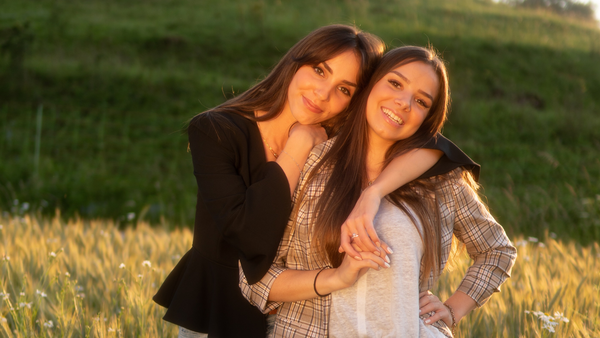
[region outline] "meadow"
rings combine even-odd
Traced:
[[[63,221],[60,217],[44,220],[35,215],[25,214],[0,217],[0,337],[177,337],[177,328],[161,319],[165,311],[150,300],[157,288],[180,258],[191,247],[192,235],[189,229],[169,230],[144,223],[122,230],[112,221],[90,220]],[[503,286],[501,292],[494,295],[489,302],[459,323],[456,337],[599,337],[600,330],[600,248],[598,244],[584,247],[571,241],[566,242],[549,233],[545,239],[517,237],[512,239],[519,251],[519,256],[511,277]],[[471,261],[464,253],[456,259],[454,269],[444,273],[434,292],[444,299],[457,287]],[[555,320],[557,325],[546,324]]]
[[[182,128],[190,117],[224,101],[262,78],[290,46],[314,28],[331,23],[349,23],[380,36],[390,47],[411,44],[436,46],[448,63],[452,93],[452,114],[443,132],[483,166],[481,179],[490,208],[511,235],[524,234],[538,237],[549,231],[589,244],[600,239],[600,184],[600,113],[600,30],[597,23],[562,17],[548,12],[516,8],[489,0],[424,1],[408,0],[346,0],[328,1],[236,0],[219,2],[182,0],[117,1],[4,0],[0,17],[0,158],[0,205],[4,210],[41,212],[50,218],[58,208],[64,217],[111,218],[123,227],[141,221],[172,227],[192,225],[195,200],[195,184]]]

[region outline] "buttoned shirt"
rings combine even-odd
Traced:
[[[441,262],[440,271],[444,269],[450,255],[453,235],[464,244],[473,263],[468,269],[458,289],[468,295],[480,306],[484,304],[494,292],[500,291],[500,285],[510,276],[510,272],[516,258],[516,249],[512,244],[501,226],[491,215],[476,193],[462,177],[463,168],[458,168],[447,174],[448,179],[430,178],[440,180],[436,187],[439,191],[438,205],[440,209],[441,243]],[[240,267],[240,289],[249,302],[266,314],[278,308],[273,335],[277,337],[327,337],[331,296],[320,297],[294,302],[274,302],[268,300],[270,290],[277,277],[286,269],[303,270],[317,270],[331,266],[325,254],[320,252],[313,235],[315,205],[323,191],[331,170],[323,168],[306,188],[306,194],[299,205],[295,220],[290,219],[279,247],[277,255],[267,274],[257,283],[249,285]],[[312,151],[307,161],[292,202],[296,202],[297,194],[306,184],[306,180],[313,168],[330,148],[335,139],[331,139]],[[437,280],[432,273],[427,280],[421,282],[421,291],[430,290]],[[449,332],[446,326],[439,323],[434,323],[445,335]]]

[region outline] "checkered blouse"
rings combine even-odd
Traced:
[[[465,183],[461,176],[462,169],[458,168],[451,172],[451,179],[438,184],[442,197],[439,202],[441,214],[442,270],[446,264],[451,250],[452,234],[465,244],[468,253],[473,261],[458,289],[471,297],[480,306],[485,303],[494,292],[500,291],[500,285],[510,276],[510,272],[516,258],[516,250],[501,227],[478,198],[476,192]],[[247,300],[266,314],[273,310],[278,309],[273,335],[277,337],[327,337],[331,296],[321,297],[295,302],[276,302],[268,301],[269,292],[276,278],[286,269],[305,270],[316,270],[331,266],[325,256],[318,253],[317,245],[313,246],[313,228],[312,215],[316,201],[324,189],[329,173],[322,171],[307,189],[307,195],[300,206],[296,224],[289,221],[272,266],[266,275],[256,284],[249,285],[240,267],[240,287]],[[297,191],[305,185],[308,174],[333,144],[334,138],[313,150],[306,163]],[[431,275],[428,280],[421,285],[421,291],[430,290],[436,281]],[[450,337],[450,331],[441,320],[433,324]]]

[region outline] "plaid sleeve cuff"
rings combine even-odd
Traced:
[[[247,281],[241,266],[239,266],[239,285],[242,294],[250,303],[252,305],[258,308],[262,313],[267,314],[280,306],[284,302],[274,302],[268,301],[268,297],[273,284],[276,279],[286,268],[276,265],[272,265],[265,276],[257,283],[250,285]]]

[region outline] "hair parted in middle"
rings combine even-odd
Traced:
[[[421,147],[437,135],[446,120],[449,108],[449,85],[445,64],[433,49],[414,46],[405,46],[390,50],[383,57],[366,87],[354,97],[349,107],[347,118],[330,150],[312,170],[303,189],[299,192],[292,218],[297,217],[298,209],[303,203],[309,203],[309,208],[314,207],[315,226],[313,238],[317,239],[319,253],[335,267],[340,265],[345,255],[338,252],[340,241],[340,227],[349,215],[368,180],[366,165],[368,146],[368,125],[366,115],[367,100],[375,84],[395,68],[413,62],[421,62],[431,66],[439,79],[438,94],[422,124],[412,136],[394,143],[388,150],[385,157],[384,168],[396,157],[408,151]],[[401,202],[406,202],[419,217],[425,231],[420,231],[426,250],[423,259],[426,271],[437,272],[441,253],[441,241],[439,233],[439,216],[435,211],[434,205],[425,201],[416,191],[414,183],[398,189],[389,195],[388,199],[403,210],[412,218],[412,215]],[[305,201],[306,189],[314,180],[323,180],[327,181],[319,200]]]
[[[265,121],[276,117],[281,113],[287,101],[288,88],[294,76],[300,67],[307,65],[315,65],[333,58],[349,50],[353,51],[358,58],[360,63],[359,73],[357,77],[358,83],[357,90],[362,89],[367,82],[374,68],[382,57],[385,47],[383,41],[376,36],[362,31],[356,27],[339,24],[335,24],[318,28],[296,43],[283,57],[273,69],[267,77],[240,95],[231,99],[210,111],[220,111],[227,110],[239,113],[252,120],[259,121]],[[339,126],[345,117],[339,115],[322,124],[326,127]],[[255,117],[253,112],[258,110],[267,111],[267,114],[260,117]]]

